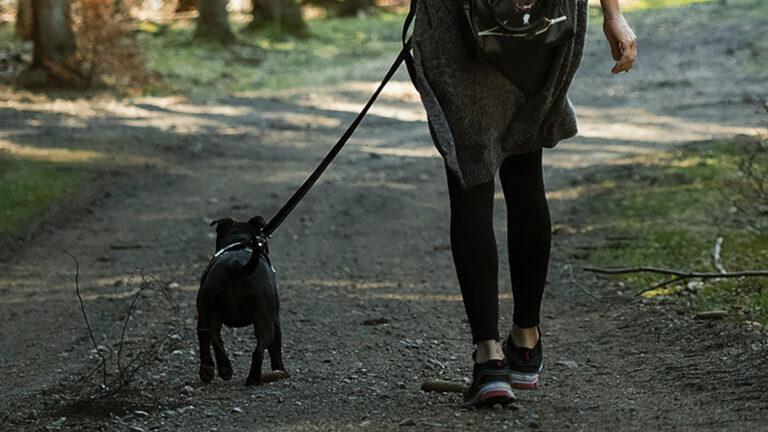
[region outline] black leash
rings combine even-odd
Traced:
[[[403,47],[381,82],[364,107],[316,168],[284,205],[267,223],[262,232],[267,240],[309,191],[330,164],[342,149],[359,125],[386,85],[405,60],[411,80],[415,76],[412,56],[410,52],[411,48],[411,38],[406,39],[408,30],[413,20],[415,13],[416,0],[412,0],[409,12],[405,20],[402,36]]]

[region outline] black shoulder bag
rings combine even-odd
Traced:
[[[556,46],[570,39],[574,34],[575,28],[570,18],[568,3],[576,0],[533,0],[533,5],[522,11],[516,5],[521,2],[513,0],[462,0],[462,33],[470,53],[473,57],[486,60],[494,60],[515,57],[524,57],[542,49]]]

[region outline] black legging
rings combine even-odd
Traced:
[[[501,165],[499,173],[507,209],[508,249],[514,306],[513,321],[519,327],[531,327],[539,324],[540,307],[547,274],[551,240],[551,221],[544,189],[542,170],[542,151],[510,156]],[[498,324],[498,257],[493,225],[493,213],[495,189],[494,180],[463,189],[452,170],[447,169],[448,185],[451,211],[450,232],[452,252],[464,304],[472,332],[473,344],[484,340],[499,339]]]

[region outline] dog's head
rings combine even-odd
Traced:
[[[251,239],[255,235],[260,234],[266,223],[263,217],[259,216],[255,216],[246,222],[240,222],[228,217],[212,221],[209,226],[216,226],[216,249],[217,251],[231,244]]]

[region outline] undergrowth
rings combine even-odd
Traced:
[[[269,30],[255,33],[246,30],[237,31],[238,43],[233,46],[224,48],[214,43],[190,42],[194,31],[194,20],[176,20],[168,24],[142,23],[139,39],[143,45],[149,68],[163,78],[146,90],[152,94],[177,93],[193,95],[231,94],[252,91],[264,92],[294,87],[311,87],[369,78],[371,70],[380,70],[382,58],[393,58],[400,49],[400,26],[403,15],[383,13],[371,17],[361,18],[337,18],[308,21],[310,38],[283,37]],[[243,24],[232,24],[239,30]]]
[[[23,233],[26,227],[46,212],[51,205],[72,196],[92,177],[91,173],[82,169],[82,167],[43,161],[30,160],[5,157],[0,152],[0,236]]]
[[[722,266],[729,272],[768,269],[768,196],[757,185],[768,186],[768,141],[749,138],[735,140],[697,143],[678,150],[636,159],[604,170],[583,186],[597,191],[580,198],[577,204],[585,222],[579,229],[590,237],[605,240],[598,247],[590,248],[585,260],[590,264],[603,267],[628,267],[649,266],[715,273],[713,253],[718,238],[722,238],[721,257]],[[643,273],[620,276],[634,290],[648,298],[667,297],[683,299],[699,310],[723,309],[736,318],[759,322],[768,326],[768,278],[711,279],[700,281],[692,280],[675,283],[656,290],[647,290],[670,277]],[[753,157],[753,175],[746,174],[743,169],[745,158]]]

